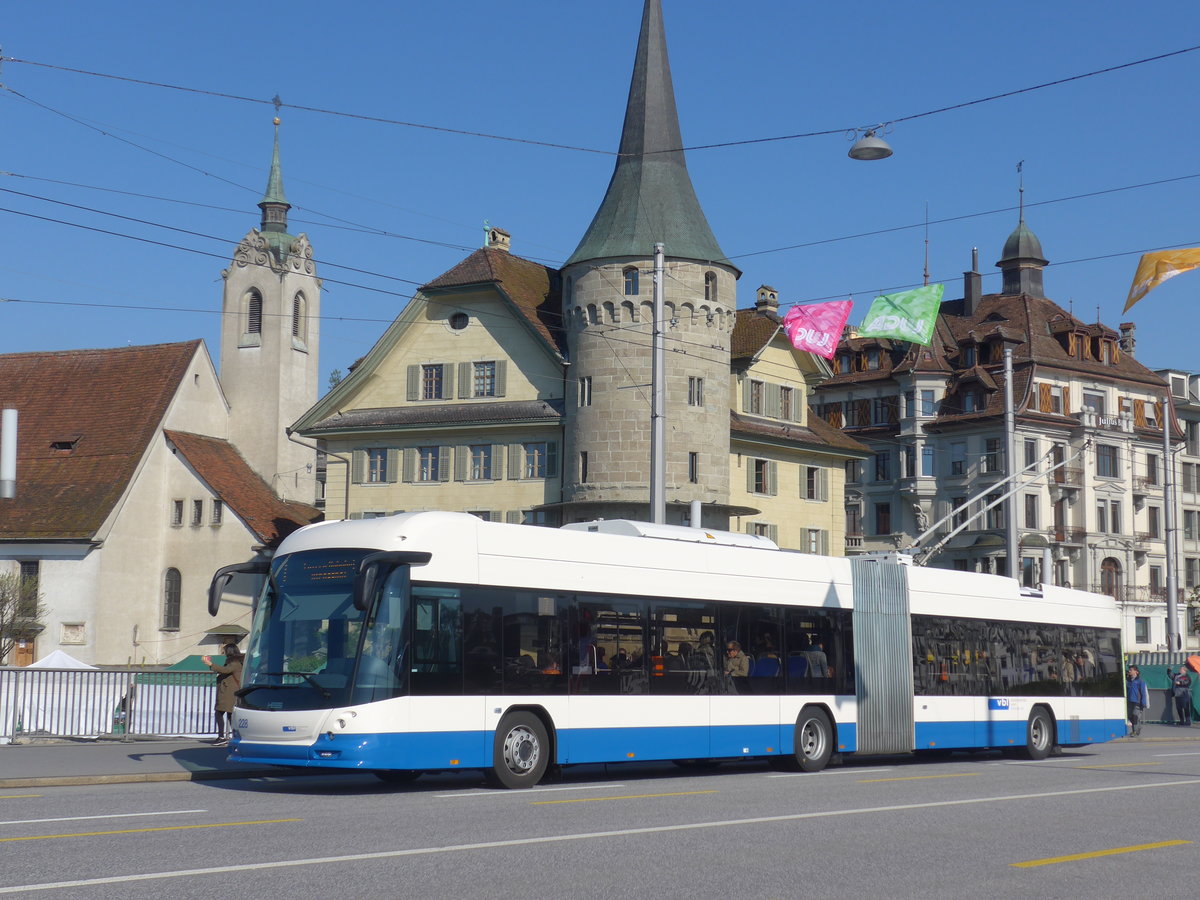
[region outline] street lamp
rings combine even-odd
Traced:
[[[854,143],[847,155],[852,159],[868,161],[888,158],[893,155],[893,150],[882,138],[878,137],[876,132],[884,126],[878,126],[866,130],[862,137]],[[857,135],[857,131],[851,133]]]

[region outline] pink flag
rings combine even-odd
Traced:
[[[853,300],[842,300],[802,306],[794,305],[784,317],[784,327],[793,345],[797,348],[831,359],[835,356],[837,346],[853,305]]]

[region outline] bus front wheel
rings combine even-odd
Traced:
[[[1043,760],[1048,756],[1053,748],[1054,738],[1054,725],[1050,715],[1043,707],[1035,707],[1028,718],[1027,729],[1026,754],[1030,760]]]
[[[514,712],[504,718],[497,729],[494,737],[493,766],[489,775],[494,784],[511,789],[529,788],[538,783],[545,773],[549,763],[549,741],[545,727],[539,717],[527,712]]]
[[[833,746],[833,730],[828,716],[821,708],[813,707],[803,709],[796,725],[795,744],[795,756],[798,767],[804,772],[818,772],[825,768],[832,754]]]

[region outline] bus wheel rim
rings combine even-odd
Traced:
[[[517,773],[525,773],[533,769],[537,764],[540,754],[540,748],[536,737],[531,730],[522,726],[513,729],[506,735],[503,752],[505,763],[510,770]]]
[[[823,730],[813,720],[809,720],[803,725],[801,736],[801,750],[806,758],[817,758],[823,750],[824,740]]]

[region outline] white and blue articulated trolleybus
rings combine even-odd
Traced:
[[[422,512],[306,526],[282,541],[255,606],[230,752],[233,759],[290,767],[363,770],[396,781],[434,770],[482,769],[499,785],[518,789],[536,784],[551,766],[622,761],[762,758],[778,766],[818,772],[834,754],[881,754],[961,748],[1002,748],[1042,759],[1055,747],[1105,742],[1126,733],[1118,617],[1113,598],[1048,585],[1032,591],[1005,577],[909,566],[902,558],[833,558],[782,551],[765,538],[616,520],[549,529],[487,522],[463,513]],[[249,566],[226,567],[214,576],[209,603],[214,615],[229,579]]]

